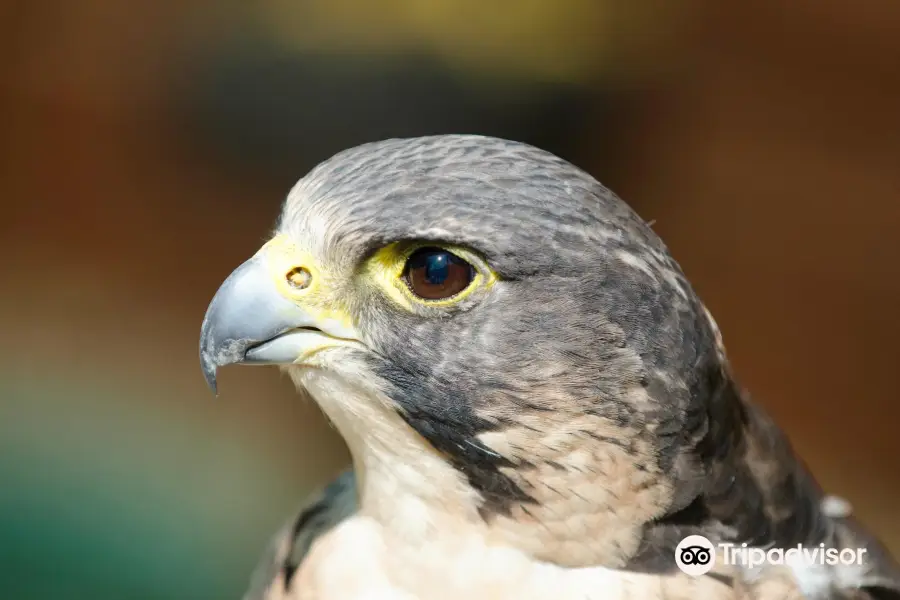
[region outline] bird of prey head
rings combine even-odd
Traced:
[[[471,531],[540,560],[571,568],[594,565],[653,569],[672,568],[672,551],[680,539],[691,533],[755,544],[818,543],[833,534],[832,522],[818,510],[823,496],[774,425],[742,396],[731,376],[717,327],[660,239],[624,202],[586,173],[550,153],[523,144],[479,136],[453,135],[381,141],[346,150],[318,166],[291,190],[272,239],[227,278],[210,305],[202,326],[200,352],[206,380],[215,389],[217,368],[233,363],[278,365],[318,403],[346,441],[352,454],[361,512],[378,521],[399,540],[415,545],[447,528]]]

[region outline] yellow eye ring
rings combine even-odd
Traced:
[[[416,304],[432,307],[444,307],[457,304],[467,298],[476,291],[491,286],[498,279],[496,274],[486,265],[483,259],[468,249],[456,246],[425,242],[406,244],[396,242],[386,246],[375,253],[368,262],[368,270],[393,300],[411,311]],[[444,287],[442,291],[452,290],[443,297],[429,298],[417,293],[415,288],[409,282],[410,260],[422,257],[423,253],[444,253],[444,261],[448,269],[457,270],[449,264],[455,262],[457,266],[471,269],[471,275],[464,286],[457,285],[458,289]],[[439,271],[445,264],[431,265]]]

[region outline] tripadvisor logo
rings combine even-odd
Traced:
[[[680,570],[689,575],[696,576],[704,575],[713,569],[718,557],[726,565],[733,565],[751,568],[767,565],[862,565],[866,548],[848,548],[840,549],[827,547],[823,544],[816,546],[806,547],[801,544],[787,549],[779,548],[766,549],[746,546],[748,544],[719,543],[718,548],[708,539],[699,535],[692,535],[683,539],[675,549],[675,561]]]
[[[676,565],[685,573],[692,576],[698,576],[706,574],[716,565],[716,551],[709,539],[699,535],[692,535],[683,539],[676,548],[675,553]]]

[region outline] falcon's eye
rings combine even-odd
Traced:
[[[403,273],[403,277],[410,290],[417,296],[426,300],[440,300],[449,298],[458,294],[467,288],[473,280],[475,275],[474,268],[467,262],[448,251],[438,248],[429,247],[416,250],[407,260]]]

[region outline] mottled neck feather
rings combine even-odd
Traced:
[[[717,388],[706,415],[709,428],[696,449],[705,473],[704,484],[683,508],[668,513],[647,528],[641,550],[632,558],[631,567],[653,570],[671,562],[671,553],[679,541],[688,535],[699,533],[709,538],[753,545],[787,547],[799,544],[815,545],[831,538],[833,526],[821,511],[822,491],[803,463],[795,454],[785,435],[760,407],[754,404],[730,377],[725,377]]]
[[[724,400],[713,404],[720,408],[719,413],[711,412],[711,421],[715,426],[705,449],[709,456],[710,485],[704,495],[711,517],[734,529],[735,537],[750,544],[774,543],[780,546],[818,543],[830,536],[830,525],[819,508],[824,494],[804,463],[795,453],[785,434],[760,407],[753,403],[734,383],[723,389]]]

